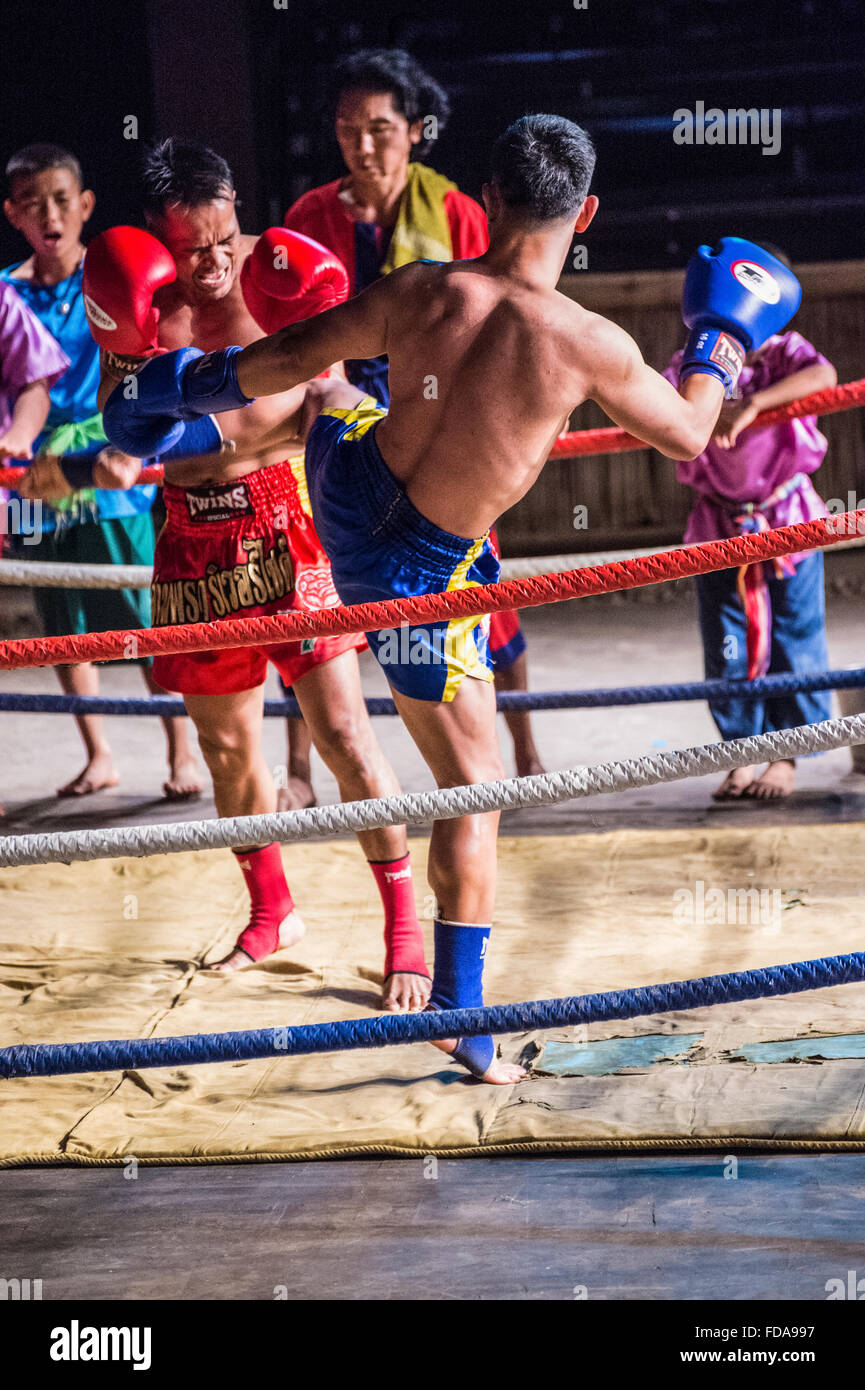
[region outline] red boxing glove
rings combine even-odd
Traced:
[[[246,306],[259,327],[267,334],[311,317],[344,301],[348,296],[349,282],[346,270],[341,260],[326,248],[307,236],[284,228],[271,228],[260,237],[241,269],[241,286]]]
[[[154,293],[161,287],[176,280],[176,269],[172,256],[160,242],[146,231],[129,226],[116,226],[97,236],[88,246],[83,265],[83,287],[85,308],[92,336],[101,347],[114,354],[141,357],[152,356],[159,351],[156,344],[159,310],[152,304]]]

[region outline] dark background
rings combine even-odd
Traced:
[[[328,73],[336,56],[365,45],[405,45],[450,89],[452,121],[427,159],[478,197],[492,140],[511,119],[530,110],[551,110],[581,121],[594,135],[600,153],[595,184],[602,208],[587,238],[590,271],[680,267],[698,242],[733,233],[779,243],[797,262],[865,257],[865,7],[860,0],[666,0],[662,3],[593,0],[581,11],[569,0],[482,1],[368,0],[177,0],[85,0],[73,3],[3,0],[0,69],[2,158],[37,138],[69,145],[79,156],[98,199],[92,230],[137,218],[136,173],[142,144],[173,132],[205,140],[230,159],[244,206],[242,223],[249,232],[281,220],[285,207],[305,189],[341,173],[328,98]],[[709,106],[782,108],[781,153],[767,157],[758,146],[678,146],[672,141],[673,112],[699,100]],[[24,246],[4,223],[0,237],[0,264],[24,255]],[[139,140],[124,139],[124,117],[137,117]]]

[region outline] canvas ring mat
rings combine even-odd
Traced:
[[[865,1149],[865,985],[847,985],[788,997],[501,1038],[502,1056],[530,1064],[531,1078],[517,1086],[482,1086],[427,1043],[299,1057],[0,1082],[0,1165],[32,1163],[220,1162],[362,1156],[477,1155],[710,1148]],[[377,1011],[383,958],[381,905],[371,876],[353,839],[282,847],[287,875],[309,931],[301,943],[235,976],[209,975],[199,965],[226,952],[245,923],[247,900],[234,857],[226,851],[6,870],[0,874],[0,1045],[189,1034],[356,1018]],[[486,1002],[499,1003],[645,985],[862,949],[861,826],[847,825],[614,832],[584,836],[501,837],[497,907],[486,976]],[[426,840],[412,840],[416,895],[432,953],[433,902],[425,885]]]

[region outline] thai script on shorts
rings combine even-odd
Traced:
[[[266,550],[264,538],[244,538],[241,545],[248,555],[247,561],[222,569],[214,563],[209,564],[203,577],[154,582],[151,589],[153,626],[210,621],[282,599],[294,589],[294,571],[287,538],[280,534],[270,549]]]

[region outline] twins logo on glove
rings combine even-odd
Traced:
[[[773,305],[779,302],[781,295],[781,289],[777,282],[766,268],[748,260],[738,260],[733,263],[731,270],[738,282],[768,304]]]

